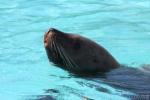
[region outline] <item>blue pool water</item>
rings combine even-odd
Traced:
[[[0,0],[0,100],[36,100],[34,99],[43,100],[49,99],[66,100],[125,100],[129,99],[127,95],[134,95],[135,93],[129,89],[121,88],[117,88],[99,79],[95,79],[95,80],[72,76],[67,72],[61,69],[56,67],[48,61],[43,44],[43,35],[50,27],[54,27],[66,32],[70,32],[82,35],[87,37],[97,42],[103,46],[121,63],[131,67],[138,68],[142,66],[149,66],[150,62],[150,0]],[[124,79],[124,76],[120,77]]]

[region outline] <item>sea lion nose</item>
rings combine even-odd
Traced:
[[[45,33],[44,38],[44,46],[47,47],[49,43],[49,39],[52,37],[52,33],[53,34],[55,29],[53,28],[51,28]]]
[[[48,46],[48,42],[49,32],[47,32],[46,34],[45,32],[44,39],[44,46],[47,47]]]
[[[64,33],[54,28],[51,28],[45,33],[45,35],[44,35],[44,45],[45,45],[45,47],[48,47],[48,45],[50,41],[53,40],[54,37],[58,39],[59,38],[63,37],[65,35]],[[59,37],[57,38],[57,37]]]
[[[51,28],[45,33],[44,38],[44,43],[45,47],[47,47],[49,43],[49,40],[53,38],[54,35],[58,34],[58,30],[54,28]]]

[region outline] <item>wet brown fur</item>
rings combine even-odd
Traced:
[[[115,68],[119,67],[119,64],[109,52],[101,46],[93,41],[80,35],[72,34],[65,33],[53,28],[52,28],[46,33],[45,34],[44,39],[44,43],[47,54],[50,61],[51,61],[58,66],[69,71],[73,73],[80,74],[89,74],[102,73],[107,72]],[[70,60],[65,60],[68,59]]]

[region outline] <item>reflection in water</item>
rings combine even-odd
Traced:
[[[81,77],[83,79],[88,80],[86,81],[81,80],[75,82],[83,87],[89,87],[91,90],[91,92],[93,88],[100,92],[108,94],[112,94],[116,95],[108,87],[103,85],[103,84],[107,84],[112,87],[116,88],[118,92],[122,92],[120,95],[126,98],[132,99],[133,100],[142,99],[146,100],[150,99],[150,73],[150,65],[143,65],[142,67],[138,68],[124,67],[113,70],[110,72],[102,76]],[[63,92],[56,89],[48,89],[43,91],[49,95],[39,96],[37,96],[37,99],[40,100],[51,100],[58,99],[58,96],[61,100],[61,96],[59,95],[63,95]],[[61,87],[64,91],[69,93],[75,95],[81,99],[91,100],[95,100],[91,98],[90,98],[83,93],[87,91],[82,91],[82,92],[77,89],[64,85],[61,86]],[[71,75],[70,77],[66,77],[66,79],[72,78],[75,77],[80,78],[80,77],[74,76]],[[125,91],[129,91],[129,93],[123,93],[124,89]],[[61,76],[60,76],[61,78],[63,77]],[[59,76],[54,76],[57,77]],[[63,78],[65,78],[64,76]]]
[[[144,93],[150,93],[150,83],[149,85],[150,81],[150,70],[148,70],[150,66],[145,66],[142,68],[133,68],[125,67],[114,70],[108,73],[107,74],[107,82],[113,85],[115,85],[124,89],[126,89],[135,93],[141,94]]]

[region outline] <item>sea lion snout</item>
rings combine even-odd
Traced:
[[[56,40],[60,40],[61,41],[62,40],[65,35],[66,37],[65,33],[58,30],[54,28],[51,28],[45,33],[44,38],[44,46],[47,47],[48,47],[49,44],[55,39]]]
[[[52,38],[53,35],[56,34],[57,34],[57,30],[55,28],[51,28],[45,33],[44,38],[44,46],[47,47],[48,47],[49,43]]]
[[[45,33],[44,38],[44,46],[47,47],[49,42],[50,36],[50,31],[49,31]]]

